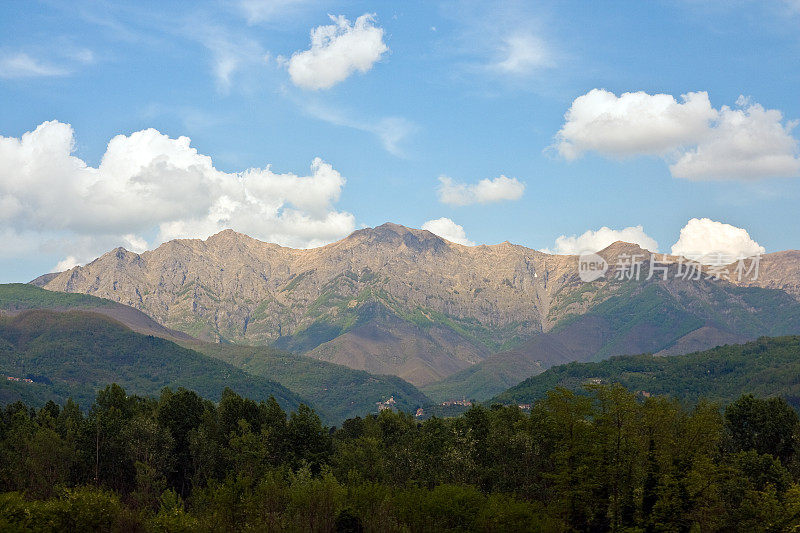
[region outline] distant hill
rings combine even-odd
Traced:
[[[273,395],[285,409],[295,409],[303,399],[280,384],[261,377],[253,376],[229,364],[213,359],[164,339],[133,332],[124,325],[98,313],[78,310],[60,312],[40,309],[23,311],[14,316],[0,317],[0,373],[3,377],[0,383],[0,404],[20,399],[35,405],[51,400],[62,402],[71,397],[85,407],[93,402],[98,389],[114,381],[131,393],[156,397],[163,387],[185,387],[211,399],[218,399],[226,386],[239,393],[263,401]],[[34,383],[7,380],[8,377],[32,379]]]
[[[800,409],[800,336],[785,336],[774,338],[762,337],[755,341],[739,345],[730,345],[679,356],[638,355],[613,357],[600,362],[572,363],[554,367],[515,386],[493,398],[490,402],[509,403],[530,403],[543,397],[557,386],[579,391],[589,383],[619,383],[630,390],[652,395],[669,395],[691,401],[703,398],[724,403],[732,402],[741,395],[751,393],[760,396],[780,396]]]
[[[410,411],[419,406],[431,403],[429,399],[412,385],[395,376],[372,374],[298,355],[266,346],[252,347],[222,343],[205,343],[180,333],[183,338],[173,339],[184,348],[212,358],[212,362],[219,360],[257,376],[259,380],[267,379],[278,383],[311,402],[329,424],[338,423],[347,418],[377,411],[377,403],[394,396],[398,408]],[[101,313],[130,327],[136,326],[140,331],[162,333],[164,337],[171,338],[170,331],[154,322],[141,312],[118,303],[87,295],[46,290],[27,284],[0,285],[0,315],[17,316],[25,310],[36,309],[47,309],[61,312],[71,310],[90,310],[95,313]],[[6,383],[20,394],[26,394],[40,387]]]
[[[193,337],[185,333],[167,328],[156,322],[143,312],[128,306],[102,298],[84,294],[58,292],[45,290],[33,285],[16,283],[17,284],[0,284],[0,314],[13,315],[25,310],[38,309],[48,309],[61,311],[74,309],[90,311],[107,316],[124,324],[134,331],[147,335],[151,335],[171,340],[184,342],[195,341]]]

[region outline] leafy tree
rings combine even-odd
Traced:
[[[172,438],[175,450],[174,465],[175,469],[168,478],[171,486],[183,496],[188,494],[193,472],[193,465],[190,447],[190,432],[196,429],[200,424],[206,405],[202,398],[194,392],[181,388],[174,392],[167,388],[162,392],[157,409],[157,421],[159,425],[167,430]]]
[[[107,487],[114,490],[127,492],[135,483],[135,467],[128,454],[128,444],[125,438],[125,428],[135,412],[137,400],[127,396],[124,390],[115,383],[98,392],[97,400],[90,410],[86,423],[82,425],[82,431],[78,446],[84,455],[85,463],[90,465],[91,477],[95,485]]]
[[[800,423],[797,413],[781,398],[758,399],[751,395],[745,395],[725,408],[725,425],[727,444],[732,451],[743,451],[754,450],[762,454],[769,454],[778,459],[786,466],[795,458],[798,447],[798,427]]]
[[[292,413],[289,418],[286,431],[287,439],[287,446],[292,456],[292,465],[296,467],[303,463],[310,464],[313,471],[318,472],[323,464],[327,462],[332,450],[331,438],[327,430],[323,427],[320,419],[311,407],[301,404],[297,411]]]

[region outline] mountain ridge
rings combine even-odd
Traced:
[[[322,247],[300,250],[263,242],[228,229],[205,239],[173,240],[140,255],[117,248],[84,266],[33,280],[48,290],[92,294],[138,308],[161,324],[207,341],[273,345],[358,369],[397,375],[420,386],[434,383],[475,365],[495,353],[503,352],[570,322],[611,297],[626,285],[610,276],[585,284],[578,275],[578,256],[550,254],[506,242],[492,245],[464,246],[446,240],[430,232],[389,223],[359,230],[340,240]],[[711,327],[696,334],[691,347],[712,347],[703,341],[706,331],[711,339],[729,334],[737,313],[747,315],[755,311],[736,292],[765,285],[800,300],[800,252],[788,251],[761,257],[762,280],[733,283],[703,280],[694,287],[676,282],[662,283],[659,290],[664,301],[680,300],[681,313],[701,317],[694,328]],[[618,241],[597,253],[613,264],[625,254],[642,255],[644,272],[651,253],[634,244]],[[709,321],[715,310],[707,308],[711,299],[736,310],[730,317]],[[654,350],[681,349],[675,342],[689,330],[678,336],[665,335]],[[674,270],[681,257],[658,254]],[[655,286],[657,280],[641,281],[640,286]]]

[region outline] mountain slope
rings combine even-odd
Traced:
[[[671,357],[649,355],[621,356],[594,363],[572,363],[552,368],[523,382],[495,397],[491,402],[508,403],[529,403],[543,397],[547,392],[558,386],[578,391],[588,383],[618,382],[631,390],[644,391],[648,394],[665,394],[691,401],[701,398],[727,403],[746,393],[762,396],[780,396],[800,408],[800,335],[773,338],[763,337],[745,344],[724,346],[705,351]]]
[[[284,408],[295,408],[302,401],[300,397],[279,384],[260,377],[252,376],[233,366],[205,356],[167,340],[134,332],[120,323],[97,313],[75,310],[59,312],[48,310],[29,310],[10,317],[0,317],[0,372],[5,376],[33,379],[35,387],[27,389],[28,383],[3,381],[0,394],[1,403],[22,399],[39,403],[51,399],[62,402],[70,396],[84,406],[92,402],[98,389],[112,382],[118,383],[131,393],[154,396],[164,387],[183,387],[194,390],[204,397],[218,399],[226,386],[239,393],[261,400],[274,396]]]
[[[525,375],[535,375],[553,366],[574,361],[597,361],[613,356],[657,351],[660,355],[675,355],[753,339],[761,335],[783,335],[800,332],[800,303],[783,291],[749,287],[740,287],[701,280],[690,283],[670,279],[637,283],[629,281],[620,283],[613,290],[613,295],[591,307],[584,314],[567,316],[548,332],[540,334],[509,351],[493,355],[480,363],[423,389],[432,399],[439,400],[463,396],[483,401],[520,382]]]
[[[398,375],[411,382],[422,385],[439,379],[480,361],[490,353],[488,348],[479,343],[473,343],[463,335],[451,328],[435,324],[418,324],[401,318],[379,303],[370,303],[360,307],[358,320],[342,334],[329,341],[317,346],[306,354],[310,357],[375,373]]]
[[[549,367],[577,360],[586,360],[602,346],[604,323],[591,317],[587,317],[574,322],[570,326],[555,333],[546,333],[538,334],[528,341],[510,350],[492,355],[480,363],[423,388],[424,392],[435,401],[441,401],[463,397],[472,400],[483,401],[519,383],[524,377],[538,374]]]

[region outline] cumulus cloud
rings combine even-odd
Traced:
[[[766,249],[752,239],[745,229],[704,218],[693,218],[681,229],[678,241],[672,246],[671,251],[673,255],[681,256],[707,264],[728,264],[742,258],[750,257],[764,253]]]
[[[618,97],[609,91],[595,89],[575,99],[565,115],[565,123],[557,135],[557,146],[559,154],[566,159],[574,159],[588,150],[615,157],[623,157],[641,154],[664,154],[684,144],[696,143],[707,131],[709,123],[716,115],[705,92],[690,93],[683,95],[680,103],[673,96],[665,94],[650,95],[643,92],[625,93]]]
[[[311,32],[311,49],[294,53],[286,62],[292,82],[299,87],[315,90],[328,89],[343,81],[356,71],[363,73],[368,72],[388,49],[383,40],[384,30],[375,25],[375,14],[363,14],[353,24],[343,16],[329,16],[334,24],[315,27]]]
[[[447,176],[439,176],[440,186],[438,190],[438,195],[441,202],[447,204],[461,206],[479,203],[492,203],[507,200],[517,200],[522,197],[526,185],[515,178],[510,178],[502,175],[493,179],[483,179],[475,184],[460,183]]]
[[[759,104],[740,98],[738,102],[739,110],[725,106],[720,110],[716,123],[707,136],[696,147],[685,152],[670,168],[674,177],[693,179],[724,179],[728,178],[755,179],[768,176],[781,177],[800,176],[800,158],[798,154],[798,141],[792,137],[791,131],[797,122],[783,123],[782,113],[776,110],[766,110]]]
[[[430,232],[451,242],[467,246],[473,246],[476,244],[467,238],[464,228],[448,218],[443,217],[441,218],[427,221],[422,225],[422,229],[430,231]]]
[[[72,262],[82,262],[106,250],[111,242],[139,252],[147,247],[146,235],[155,234],[158,242],[179,237],[205,237],[229,227],[260,239],[296,247],[316,246],[343,237],[355,228],[353,214],[336,210],[334,206],[346,181],[331,165],[319,159],[312,161],[310,175],[277,174],[268,167],[235,173],[225,173],[215,168],[210,157],[198,153],[187,137],[171,138],[153,129],[117,136],[110,140],[99,165],[94,168],[72,154],[76,143],[71,125],[52,120],[19,137],[0,137],[0,222],[19,231],[36,232],[43,241],[55,239],[72,242],[81,255],[74,253]]]
[[[5,78],[7,79],[14,78],[61,76],[70,73],[65,68],[46,63],[27,54],[22,52],[5,54],[0,56],[0,78]]]
[[[509,74],[522,75],[527,74],[539,68],[551,65],[550,54],[544,42],[539,38],[529,33],[514,33],[502,38],[500,47],[501,57],[493,66],[498,71]]]
[[[708,179],[756,179],[772,177],[792,177],[800,175],[800,160],[797,141],[791,134],[797,122],[785,122],[781,112],[767,109],[740,96],[735,109],[725,105],[719,109],[713,108],[705,91],[682,95],[680,101],[668,94],[626,93],[619,96],[601,89],[595,89],[575,99],[565,115],[565,122],[556,136],[555,148],[562,157],[571,161],[589,150],[608,157],[619,158],[638,155],[657,155],[671,163],[670,170],[674,177],[699,180]]]
[[[54,272],[62,272],[70,269],[81,264],[81,262],[75,255],[70,255],[65,258],[57,263],[52,270]]]
[[[658,243],[652,238],[646,234],[642,226],[638,225],[617,230],[606,227],[602,227],[596,231],[590,230],[579,236],[570,236],[562,235],[556,239],[554,251],[544,250],[548,253],[553,253],[561,255],[579,255],[583,253],[595,253],[618,241],[633,243],[648,251],[658,252]]]

